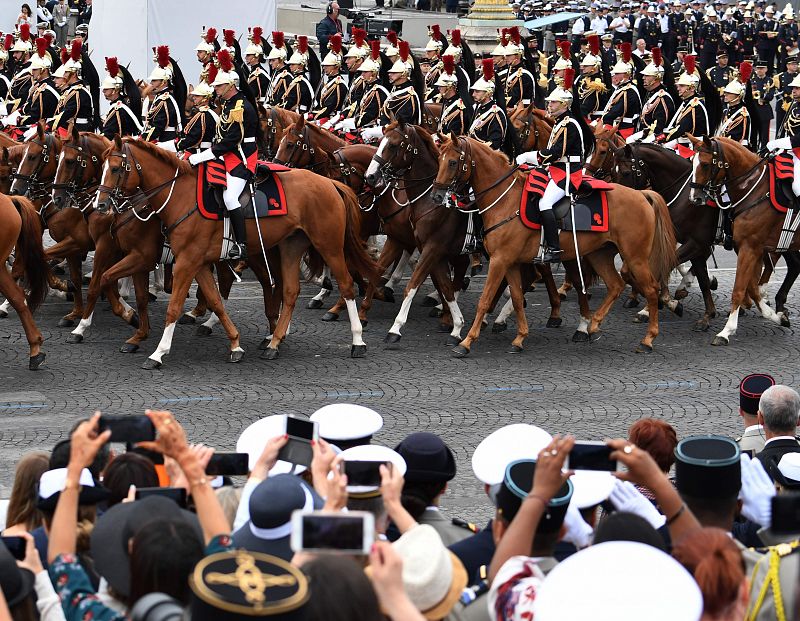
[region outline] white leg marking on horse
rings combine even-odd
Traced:
[[[204,326],[210,328],[208,329],[213,329],[213,327],[219,323],[219,319],[216,314],[212,312],[208,320],[202,324]]]
[[[172,340],[176,325],[176,321],[165,326],[164,332],[157,348],[155,352],[149,357],[150,359],[160,363],[162,362],[162,357],[170,352]]]
[[[717,337],[718,336],[728,339],[731,335],[736,333],[738,325],[739,311],[739,307],[734,307],[722,331],[718,333]]]
[[[509,298],[505,303],[500,312],[497,316],[494,322],[496,324],[505,324],[508,318],[513,311],[513,301]]]
[[[1,304],[0,305],[0,312],[8,313],[11,307],[10,301],[6,300]]]
[[[125,300],[121,298],[120,302],[123,308],[123,312],[126,313],[130,313],[134,312],[134,310]]]
[[[106,160],[103,165],[102,172],[100,177],[101,179],[101,184],[103,179],[105,179],[105,175],[109,168],[108,160]],[[97,209],[99,205],[99,201],[100,191],[95,196],[93,208]]]
[[[402,278],[405,270],[410,260],[412,255],[406,251],[404,251],[393,272],[392,272],[386,285],[393,289],[394,289]]]
[[[759,286],[759,293],[761,298],[763,299],[767,299],[768,297],[768,283],[765,283]]]
[[[365,177],[372,175],[377,172],[379,167],[379,163],[373,158],[370,163],[365,173]],[[380,143],[377,151],[374,157],[382,157],[385,147],[388,141],[384,136]]]
[[[401,308],[392,327],[388,332],[400,335],[400,331],[407,321],[410,308],[414,297],[418,289],[412,288],[402,302]]]
[[[91,326],[92,322],[93,312],[85,319],[81,319],[78,325],[72,332],[72,334],[79,335],[83,336],[88,328]]]
[[[590,322],[590,318],[581,317],[576,331],[588,334],[588,327]]]
[[[695,278],[693,271],[692,271],[689,263],[678,266],[678,271],[681,273],[682,277],[681,283],[680,283],[678,288],[684,288],[688,289],[694,284]]]
[[[779,314],[767,304],[765,298],[762,298],[758,303],[758,308],[760,309],[763,318],[773,321],[775,323],[780,324],[781,320],[781,315]]]
[[[461,333],[464,323],[464,319],[456,300],[447,303],[453,320],[453,328],[450,335],[461,339]]]
[[[362,338],[362,325],[358,313],[357,305],[355,299],[345,300],[346,307],[350,323],[352,338],[352,344],[355,346],[365,345],[365,344]]]
[[[132,287],[132,277],[125,277],[118,282],[120,283],[119,290],[120,296],[126,298],[130,295]]]
[[[66,292],[63,292],[59,290],[50,288],[48,294],[49,295],[56,298],[62,299],[66,299]]]

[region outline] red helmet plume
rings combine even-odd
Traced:
[[[216,40],[217,36],[217,29],[210,26],[206,31],[204,35],[204,40],[205,38],[206,43],[211,44]]]
[[[399,41],[399,54],[402,61],[408,63],[410,56],[410,45],[408,41],[402,40],[404,41]]]
[[[55,38],[54,34],[50,31],[48,31],[44,34],[44,38],[48,41],[48,46],[52,46],[53,42],[54,42]]]
[[[593,56],[598,56],[600,52],[600,41],[598,35],[590,35],[587,39],[590,51]]]
[[[273,31],[272,34],[273,45],[278,48],[285,48],[285,40],[284,33],[280,31]]]
[[[521,42],[521,37],[519,28],[517,26],[513,26],[508,29],[510,39],[515,45],[519,46]]]
[[[393,30],[389,30],[386,35],[386,39],[390,42],[389,43],[395,47],[397,47],[398,43],[398,37],[397,33]]]
[[[66,48],[62,48],[60,52],[60,60],[62,65],[66,63],[69,59],[70,58],[69,53],[69,52]]]
[[[432,36],[436,41],[441,40],[441,29],[439,24],[434,24],[430,26],[430,28]]]
[[[376,40],[370,41],[371,55],[372,60],[378,62],[380,58],[380,41]]]
[[[26,23],[22,23],[19,27],[19,33],[20,39],[26,42],[30,40],[30,24]]]
[[[169,46],[165,45],[157,47],[156,55],[157,63],[162,69],[167,68],[170,64],[170,57]]]
[[[364,29],[353,27],[352,32],[352,36],[354,41],[354,45],[358,48],[364,47],[365,42],[367,33]]]
[[[632,47],[631,43],[627,42],[622,42],[620,45],[620,50],[622,57],[623,62],[630,63],[632,55]]]
[[[740,63],[739,72],[739,80],[743,85],[749,80],[752,74],[753,68],[752,64],[748,61]]]
[[[228,29],[223,29],[223,35],[226,48],[227,47],[235,47],[235,31]]]
[[[489,82],[494,80],[494,63],[491,58],[487,58],[482,60],[483,78],[485,81]]]
[[[306,54],[308,51],[308,37],[305,35],[297,35],[297,51],[301,54]]]
[[[332,53],[337,55],[341,55],[342,49],[342,36],[340,33],[336,33],[329,38],[328,46]]]
[[[116,78],[119,73],[119,68],[118,61],[117,57],[106,57],[106,69],[109,74],[112,78]]]
[[[656,67],[660,67],[662,63],[662,55],[661,48],[656,46],[652,48],[651,52],[652,54],[652,62]]]
[[[509,29],[507,28],[503,28],[499,30],[498,30],[500,37],[500,45],[505,46],[507,43],[509,35]]]
[[[460,29],[455,29],[450,32],[451,38],[451,45],[454,47],[461,47],[461,33]]]
[[[563,89],[568,91],[572,89],[575,75],[575,70],[570,67],[564,70],[563,83]]]
[[[38,37],[36,41],[37,54],[43,58],[47,52],[49,46],[48,39],[44,37]]]
[[[696,66],[696,57],[693,55],[688,55],[684,57],[684,62],[685,72],[690,75],[694,74]]]
[[[449,75],[453,75],[455,68],[455,63],[453,55],[446,55],[442,57],[443,67],[444,72]]]
[[[5,40],[3,45],[4,49],[8,52],[13,46],[14,40],[14,35],[9,33],[5,35]]]
[[[263,30],[260,26],[256,26],[252,28],[252,40],[253,44],[258,46],[262,45],[262,40]]]
[[[229,51],[225,49],[221,49],[221,50],[217,52],[217,59],[220,69],[224,72],[229,73],[233,68],[233,60]]]
[[[218,71],[217,66],[213,63],[209,63],[207,71],[206,80],[206,84],[211,85],[217,77]]]
[[[571,43],[568,41],[561,41],[559,47],[562,57],[566,60],[570,60],[571,52]]]
[[[71,41],[70,58],[75,62],[80,61],[83,43],[83,39],[80,37],[76,37]]]

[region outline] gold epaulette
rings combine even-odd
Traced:
[[[243,123],[244,113],[243,100],[239,99],[235,106],[231,111],[228,116],[229,122]]]
[[[774,89],[775,88],[780,88],[780,74],[775,74],[773,77],[773,81],[772,81]]]
[[[590,90],[595,91],[600,93],[604,93],[608,91],[608,89],[604,83],[599,79],[592,80],[586,80],[586,87]]]

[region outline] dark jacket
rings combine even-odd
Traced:
[[[316,36],[319,42],[320,55],[323,57],[328,53],[328,43],[330,36],[331,36],[337,33],[342,33],[342,23],[340,19],[333,20],[330,15],[326,15],[316,26]]]
[[[756,454],[756,458],[761,462],[767,472],[773,480],[779,482],[783,480],[783,476],[778,469],[778,464],[782,456],[788,453],[795,453],[800,452],[800,442],[792,438],[769,440],[761,452]]]

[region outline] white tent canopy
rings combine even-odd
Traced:
[[[277,0],[162,0],[94,0],[89,39],[93,62],[103,79],[106,57],[116,56],[120,64],[127,65],[135,78],[147,78],[153,66],[153,46],[169,45],[171,55],[179,64],[187,82],[197,83],[200,69],[194,49],[200,40],[203,27],[216,27],[222,44],[222,28],[235,30],[243,49],[247,44],[248,27],[261,26],[266,38],[277,28]]]

